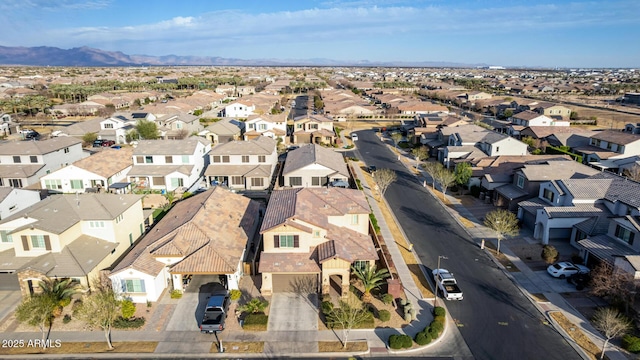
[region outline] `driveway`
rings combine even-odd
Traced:
[[[200,275],[195,276],[179,301],[173,314],[166,327],[166,331],[198,331],[200,322],[204,314],[204,309],[209,296],[215,290],[224,288],[218,281],[218,275]]]
[[[274,293],[272,296],[269,312],[268,331],[289,331],[293,332],[318,331],[319,312],[318,307],[318,294]]]

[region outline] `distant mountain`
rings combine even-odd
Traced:
[[[486,64],[468,64],[445,62],[415,62],[393,61],[377,62],[365,60],[353,61],[344,61],[325,59],[243,59],[214,57],[169,55],[161,56],[135,55],[128,55],[121,52],[114,52],[86,47],[67,49],[62,49],[55,47],[8,47],[0,46],[0,65],[47,66],[87,66],[92,67],[115,66],[161,66],[184,65],[237,66],[354,66],[371,67],[375,66],[388,67],[469,67],[486,66]]]

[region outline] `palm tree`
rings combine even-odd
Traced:
[[[388,269],[381,269],[377,270],[376,265],[371,266],[370,264],[366,264],[368,265],[362,268],[351,267],[355,275],[362,283],[364,288],[364,292],[363,296],[362,301],[368,303],[371,301],[371,290],[379,287],[386,278],[390,276]]]
[[[50,296],[54,299],[58,307],[54,313],[54,316],[59,316],[64,306],[68,305],[73,296],[81,291],[81,287],[77,282],[70,278],[58,279],[60,278],[46,278],[39,283],[40,289],[42,290],[42,294]]]

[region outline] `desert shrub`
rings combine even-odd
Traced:
[[[122,317],[118,317],[113,323],[113,327],[119,329],[130,329],[139,328],[145,325],[145,319],[144,317],[140,317],[136,318],[126,319]]]
[[[408,323],[412,321],[412,316],[409,312],[405,312],[404,317],[404,321]]]
[[[434,316],[444,316],[446,315],[446,311],[444,307],[436,306],[438,307],[434,307],[433,312]]]
[[[236,289],[232,289],[230,292],[230,298],[232,301],[236,301],[237,300],[241,297],[242,293],[240,290]]]
[[[378,314],[379,319],[384,322],[389,321],[391,317],[391,313],[387,310],[380,310]]]
[[[548,264],[552,264],[552,263],[556,262],[559,257],[559,253],[556,248],[552,245],[544,245],[541,254],[542,259]]]
[[[402,335],[394,334],[389,337],[389,347],[392,349],[396,349],[409,348],[413,345],[413,341],[410,336],[406,335]]]
[[[322,297],[321,301],[324,302],[331,301],[331,297],[330,294],[323,294]]]
[[[405,306],[407,304],[407,300],[403,298],[400,299],[400,304],[401,306]]]
[[[69,323],[72,319],[70,315],[68,314],[66,314],[63,318],[63,323],[65,324]]]
[[[182,296],[183,295],[181,290],[176,289],[171,291],[170,296],[173,299],[180,299]]]
[[[323,314],[327,315],[329,313],[333,310],[334,306],[332,302],[330,301],[324,301],[321,303],[321,307]]]
[[[121,312],[122,316],[124,319],[128,319],[133,317],[136,311],[136,307],[134,303],[130,300],[126,299],[121,302]]]
[[[390,305],[393,301],[394,300],[393,295],[387,293],[383,295],[381,300],[382,300],[383,303],[387,305]]]
[[[268,305],[268,301],[257,298],[253,298],[246,304],[241,308],[243,312],[244,311],[250,313],[263,313],[266,308]]]
[[[623,336],[622,341],[622,347],[626,350],[632,353],[636,353],[640,352],[640,338],[628,334]]]
[[[78,312],[82,305],[82,301],[81,299],[77,299],[73,302],[72,307],[72,315],[75,316],[76,316]]]
[[[426,345],[428,344],[433,340],[428,332],[419,332],[415,337],[415,342],[419,345]]]

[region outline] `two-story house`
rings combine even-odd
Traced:
[[[135,183],[135,187],[171,191],[189,188],[197,182],[208,164],[208,158],[207,154],[211,149],[211,142],[201,137],[191,137],[181,140],[141,140],[132,153],[133,166],[127,174],[127,181]]]
[[[583,155],[583,162],[589,165],[602,170],[607,169],[613,169],[615,166],[612,160],[618,160],[635,156],[640,154],[640,135],[614,130],[604,130],[606,131],[594,132],[590,138],[589,145],[574,148],[574,151]]]
[[[155,116],[150,113],[133,113],[129,114],[119,113],[121,114],[116,114],[104,120],[100,121],[100,127],[97,134],[99,139],[108,140],[112,140],[119,144],[127,144],[126,134],[134,129],[138,121],[142,120],[151,121],[155,121]]]
[[[248,117],[245,126],[244,141],[249,140],[260,136],[264,136],[272,138],[283,143],[286,143],[287,128],[287,123],[286,114],[273,115],[257,115]]]
[[[247,141],[233,141],[220,144],[214,147],[208,154],[209,164],[204,172],[208,184],[216,185],[221,184],[235,190],[264,190],[270,187],[274,170],[278,162],[277,146],[276,140],[263,136]]]
[[[254,245],[253,241],[258,229],[260,209],[259,203],[220,187],[214,188],[178,202],[174,206],[135,246],[119,263],[115,265],[109,276],[114,288],[137,303],[156,301],[168,286],[172,290],[184,291],[185,279],[194,276],[204,276],[214,281],[218,281],[219,276],[223,276],[228,289],[238,289],[238,284],[243,273],[243,263],[247,260],[246,255]]]
[[[370,209],[364,194],[360,190],[337,188],[296,188],[298,189],[274,190],[271,196],[260,231],[263,238],[263,250],[260,256],[259,271],[262,277],[261,293],[266,296],[276,292],[291,292],[328,293],[331,287],[341,288],[342,297],[348,295],[351,266],[360,267],[372,264],[379,258],[369,233],[369,215]]]
[[[210,125],[205,128],[205,136],[212,142],[213,146],[231,141],[237,141],[242,139],[242,132],[244,128],[244,123],[235,119],[223,119]]]
[[[130,147],[124,147],[120,149],[105,149],[94,154],[88,157],[77,161],[72,164],[52,172],[40,178],[40,185],[42,189],[48,189],[50,193],[82,193],[90,189],[89,191],[102,191],[107,189],[109,185],[119,182],[125,179],[128,172],[133,167],[132,158],[134,148]]]
[[[57,137],[40,141],[27,141],[7,142],[0,144],[0,186],[7,186],[19,188],[28,186],[39,183],[39,178],[62,167],[88,156],[83,150],[81,140],[73,137]]]
[[[4,219],[40,201],[41,199],[40,191],[8,187],[0,187],[0,220]]]
[[[306,144],[297,149],[288,152],[282,173],[283,181],[284,186],[297,187],[325,187],[330,183],[334,181],[341,180],[348,182],[350,177],[343,155],[329,148],[325,148],[316,144]]]
[[[243,118],[247,118],[250,116],[255,114],[256,109],[256,105],[247,101],[243,100],[238,100],[231,103],[224,107],[221,112],[221,117]]]
[[[158,117],[155,121],[161,138],[166,139],[183,139],[191,135],[191,134],[200,132],[203,128],[199,121],[199,117],[189,114],[184,114],[170,114]]]
[[[293,129],[293,143],[298,144],[308,144],[306,143],[335,145],[336,135],[334,131],[333,119],[327,116],[321,115],[305,115],[294,118]]]
[[[5,219],[0,222],[0,272],[7,274],[2,280],[22,291],[23,296],[37,292],[38,283],[45,277],[71,278],[88,288],[101,271],[108,268],[144,233],[144,219],[141,195],[91,194],[53,195]]]
[[[564,106],[553,103],[545,102],[541,102],[536,104],[533,110],[538,113],[554,119],[563,120],[569,120],[571,113],[571,109]]]
[[[524,128],[535,126],[570,126],[569,121],[559,121],[540,114],[536,112],[527,110],[518,113],[509,118],[510,124],[507,129],[507,135],[520,138],[521,132]]]

